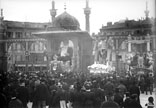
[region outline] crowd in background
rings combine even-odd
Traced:
[[[89,75],[85,76],[83,73],[79,74],[73,72],[69,73],[63,72],[65,73],[60,73],[38,72],[22,72],[14,71],[16,72],[1,73],[0,76],[1,96],[0,100],[2,108],[27,108],[28,102],[32,102],[32,108],[46,108],[47,105],[50,108],[106,108],[109,106],[113,108],[142,108],[140,101],[140,93],[144,93],[148,94],[148,90],[150,94],[152,94],[153,88],[153,77],[148,74],[146,75],[135,75],[123,77],[118,76],[114,75]],[[146,106],[152,106],[148,108],[154,108],[152,97],[150,97],[149,102]]]

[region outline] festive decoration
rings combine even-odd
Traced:
[[[98,73],[96,74],[101,73],[108,73],[112,71],[115,71],[115,67],[110,66],[108,63],[108,61],[106,65],[102,64],[98,64],[94,63],[93,65],[89,66],[88,67],[89,71],[90,69],[90,73],[96,73],[94,74]]]

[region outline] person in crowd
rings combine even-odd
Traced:
[[[8,108],[24,108],[22,102],[22,101],[17,98],[17,95],[15,91],[14,90],[10,101],[8,105]]]
[[[153,78],[150,76],[149,75],[148,73],[145,80],[145,91],[147,96],[148,94],[148,90],[152,96],[152,93],[153,89],[152,91],[153,87],[152,88],[153,84]]]
[[[49,93],[48,89],[43,80],[40,81],[39,79],[38,82],[39,83],[36,87],[36,88],[34,92],[34,99],[36,102],[36,106],[35,104],[34,108],[46,108],[46,102],[48,95],[49,97]]]
[[[76,86],[72,86],[75,88],[70,88],[70,94],[69,92],[70,96],[69,94],[70,98],[71,99],[69,99],[72,104],[72,107],[75,108],[83,108],[84,106],[83,101],[84,103],[84,96],[82,90],[76,90],[78,89],[74,87]]]
[[[123,98],[124,98],[124,94],[126,93],[127,89],[125,85],[124,85],[122,80],[120,80],[120,82],[117,88],[118,88],[120,93]]]
[[[35,77],[31,76],[29,82],[28,88],[29,94],[29,98],[30,102],[33,102],[34,104],[33,100],[34,102],[33,97],[33,96],[35,88]]]
[[[27,88],[26,89],[24,80],[20,80],[20,86],[17,88],[16,93],[17,91],[17,98],[22,101],[23,105],[24,108],[27,108],[27,106],[29,99],[29,92]]]
[[[124,93],[126,94],[126,97],[123,103],[123,107],[126,108],[130,107],[129,106],[129,104],[131,100],[130,93],[128,92]]]
[[[114,98],[114,102],[115,100],[116,104],[117,102],[120,107],[121,108],[122,108],[123,102],[123,98],[125,97],[121,96],[123,95],[119,93],[119,88],[117,88],[115,89]]]
[[[114,96],[110,96],[109,98],[108,96],[108,100],[103,102],[102,103],[100,108],[120,108],[120,107],[114,100]]]
[[[79,79],[78,78],[74,84],[74,88],[78,91],[80,91],[82,87]]]
[[[138,102],[138,98],[137,94],[132,94],[131,97],[132,100],[129,102],[129,104],[128,108],[142,108],[141,104]]]
[[[144,75],[141,75],[140,78],[139,84],[141,93],[144,93],[145,89],[145,79]]]
[[[60,102],[60,108],[66,108],[67,106],[66,107],[67,96],[66,92],[62,86],[63,86],[59,81],[58,86],[58,90]]]
[[[149,97],[148,99],[148,103],[147,103],[144,105],[148,107],[146,108],[154,108],[154,98],[153,97]]]
[[[106,99],[107,99],[113,95],[114,91],[114,84],[110,81],[112,80],[108,79],[106,85],[105,83],[104,88],[106,95]]]
[[[51,99],[51,103],[49,107],[50,108],[60,108],[60,94],[58,90],[58,85],[56,91],[54,91],[52,96],[53,96]]]
[[[93,87],[91,91],[94,93],[94,98],[93,96],[94,100],[94,103],[93,101],[94,107],[95,108],[99,108],[101,104],[101,102],[105,101],[105,94],[103,89],[101,89],[99,83],[98,85],[96,81],[93,81]]]
[[[84,100],[84,108],[93,108],[94,96],[94,94],[91,90],[91,83],[90,85],[89,83],[85,85],[85,88],[83,92]]]
[[[140,104],[140,90],[138,85],[136,81],[133,81],[132,85],[130,87],[130,91],[129,89],[130,95],[137,94],[138,98],[137,96],[137,100]]]
[[[4,93],[3,94],[1,90],[0,95],[0,107],[5,108],[7,108],[8,104],[7,106],[7,99]]]

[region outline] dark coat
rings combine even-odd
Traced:
[[[70,101],[73,103],[73,107],[76,108],[83,108],[84,100],[84,96],[82,92],[78,92],[76,89],[74,92],[70,92],[70,99],[71,97]]]
[[[0,93],[0,106],[3,108],[7,108],[7,100],[6,96],[2,93]]]
[[[104,87],[106,95],[107,96],[112,96],[114,91],[114,84],[108,81],[105,85]]]
[[[118,105],[122,106],[123,102],[123,96],[121,94],[117,93],[115,93],[114,96],[114,100],[117,104],[118,102]]]
[[[135,100],[131,100],[129,104],[129,107],[127,108],[141,108],[143,107],[139,104],[141,103],[137,103],[139,102]]]
[[[39,84],[36,88],[36,90],[34,92],[34,100],[39,101],[46,101],[48,96],[50,95],[47,87],[45,84]]]
[[[138,86],[134,85],[133,84],[130,88],[129,93],[130,91],[130,95],[137,94],[138,96],[138,101],[140,104],[140,90]]]
[[[17,90],[17,98],[22,101],[24,107],[25,106],[26,106],[29,100],[29,92],[27,88],[23,86],[20,86]]]
[[[120,108],[118,104],[116,102],[112,101],[106,101],[108,102],[104,102],[101,104],[101,108]]]
[[[94,98],[95,100],[94,93],[90,91],[87,91],[83,93],[84,97],[84,108],[93,108],[94,104]]]
[[[123,103],[123,107],[126,108],[130,107],[129,106],[130,101],[131,103],[131,98],[129,97],[127,97]]]
[[[15,98],[16,99],[11,99],[11,101],[9,103],[8,108],[23,108],[23,104],[22,103],[19,99]]]

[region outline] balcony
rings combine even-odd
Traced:
[[[29,67],[33,66],[36,67],[40,67],[41,66],[46,67],[47,65],[47,61],[38,61],[34,62],[30,61],[16,61],[15,64],[15,66],[20,67],[26,67],[26,65]]]

